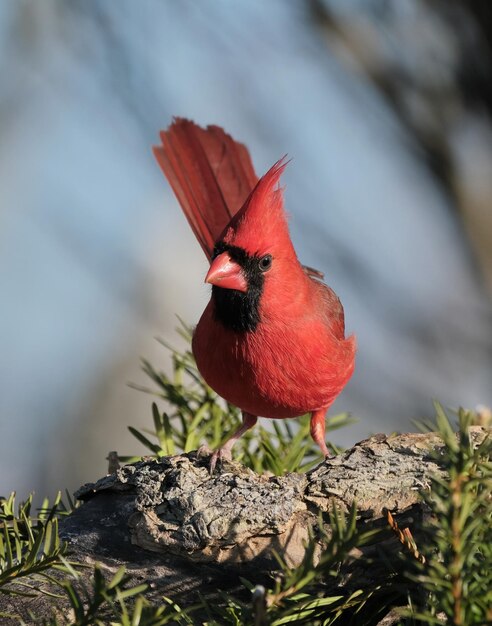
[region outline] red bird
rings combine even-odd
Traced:
[[[311,413],[310,433],[325,456],[329,455],[325,440],[325,417],[328,409],[348,381],[354,370],[356,345],[354,336],[344,338],[344,310],[335,292],[320,280],[321,274],[300,264],[290,238],[279,179],[286,165],[282,158],[258,181],[247,148],[217,126],[200,127],[188,120],[177,118],[167,130],[161,132],[162,146],[154,147],[154,153],[211,265],[204,281],[212,285],[211,298],[194,332],[192,348],[198,368],[206,382],[222,397],[242,410],[243,424],[212,457],[212,471],[218,458],[230,458],[233,445],[244,432],[256,424],[258,416],[280,419]]]

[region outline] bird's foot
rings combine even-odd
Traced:
[[[224,446],[224,447],[216,449],[212,454],[211,458],[210,463],[209,471],[211,475],[214,473],[218,460],[221,464],[223,460],[232,461],[232,453],[230,449]]]
[[[197,456],[197,458],[201,458],[208,457],[212,456],[214,451],[206,445],[204,444],[198,448],[196,452]]]
[[[221,463],[225,460],[230,461],[232,460],[232,456],[231,449],[226,446],[213,450],[206,445],[202,445],[199,449],[198,447],[196,454],[198,459],[202,459],[206,457],[210,457],[209,466],[209,473],[213,475],[218,462]]]

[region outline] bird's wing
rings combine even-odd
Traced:
[[[176,117],[170,127],[160,133],[162,144],[153,148],[157,160],[175,193],[193,231],[209,260],[212,256],[214,244],[234,215],[239,210],[258,181],[248,150],[244,145],[236,141],[220,127],[211,125],[203,129],[190,120]]]
[[[324,273],[319,270],[316,269],[309,266],[303,265],[303,269],[307,275],[311,278],[316,279],[320,281],[324,281]]]
[[[326,324],[337,339],[345,339],[345,330],[344,311],[342,303],[334,291],[324,283],[316,279],[311,278],[312,282],[315,283],[318,292],[324,304],[323,310]]]

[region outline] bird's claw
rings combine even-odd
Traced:
[[[197,451],[197,457],[199,458],[210,457],[209,468],[209,473],[212,475],[214,472],[218,462],[222,463],[223,460],[228,460],[229,462],[232,458],[231,450],[225,447],[219,448],[215,450],[210,449],[207,445],[202,445]]]
[[[226,448],[217,448],[212,454],[210,462],[209,472],[211,476],[214,472],[218,461],[222,462],[224,460],[232,461],[232,454],[230,450]]]
[[[196,453],[198,458],[209,457],[213,454],[213,450],[206,445],[202,445],[197,449]]]

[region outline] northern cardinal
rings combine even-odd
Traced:
[[[217,126],[200,127],[187,119],[176,118],[168,129],[160,133],[162,145],[154,148],[154,153],[211,265],[204,282],[212,284],[211,298],[193,334],[192,349],[199,370],[206,382],[222,397],[242,410],[243,424],[211,458],[211,472],[219,458],[230,459],[233,445],[244,432],[256,424],[258,416],[280,419],[311,413],[310,433],[326,457],[330,454],[325,442],[325,413],[348,381],[354,371],[356,347],[355,336],[345,339],[343,306],[333,290],[321,281],[322,274],[300,264],[290,238],[279,179],[286,166],[284,158],[274,164],[262,178],[257,178],[247,148]]]

